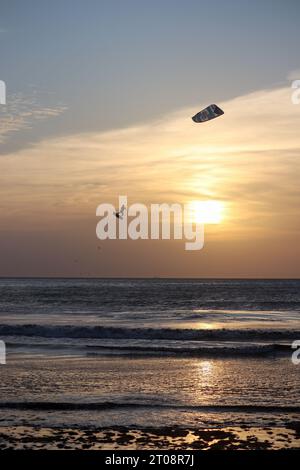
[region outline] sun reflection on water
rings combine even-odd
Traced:
[[[212,374],[213,370],[213,365],[211,361],[205,360],[206,361],[201,361],[199,364],[199,371],[204,375],[208,375]]]

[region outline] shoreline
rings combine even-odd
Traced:
[[[88,428],[81,429],[68,427],[64,428],[58,428],[27,426],[0,426],[0,450],[37,450],[41,449],[56,450],[146,450],[150,449],[171,450],[267,450],[300,449],[300,421],[285,426],[277,427],[251,427],[246,425],[217,428],[216,427],[208,428],[191,429],[186,427],[170,427],[148,428],[141,429],[124,427]]]

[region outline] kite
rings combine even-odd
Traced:
[[[205,122],[218,117],[224,114],[224,111],[215,104],[212,104],[202,110],[192,117],[192,120],[197,123]]]

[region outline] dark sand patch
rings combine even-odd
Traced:
[[[170,427],[135,429],[128,429],[123,427],[91,429],[64,429],[23,426],[5,427],[0,427],[0,449],[91,449],[95,450],[106,449],[124,449],[133,450],[137,449],[208,450],[232,450],[236,449],[253,450],[276,449],[300,449],[300,423],[295,422],[285,427],[276,427],[272,428],[266,427],[260,428],[243,426],[217,429],[213,428],[190,429],[178,427]]]

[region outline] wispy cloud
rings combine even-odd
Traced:
[[[6,100],[7,104],[0,107],[0,143],[3,143],[9,139],[13,133],[23,130],[32,129],[36,121],[41,120],[60,115],[67,108],[63,105],[45,106],[39,100],[39,96],[35,93],[28,94],[20,93],[12,93],[8,95]]]

